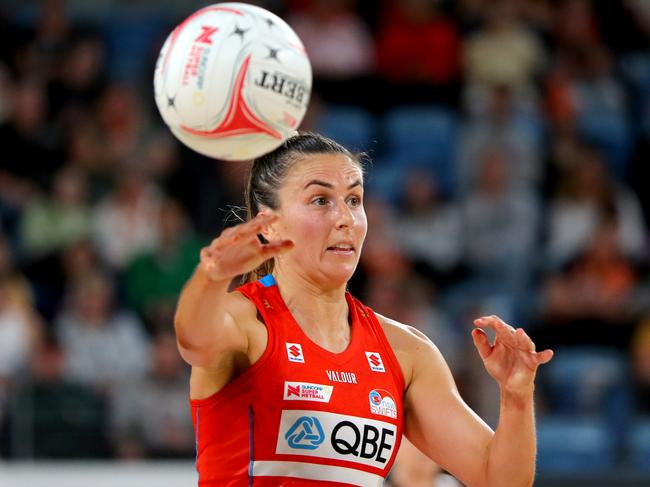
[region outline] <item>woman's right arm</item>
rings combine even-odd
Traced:
[[[246,350],[248,346],[247,334],[241,325],[242,305],[241,300],[228,292],[229,283],[233,277],[252,271],[265,261],[277,254],[292,248],[293,243],[286,240],[262,244],[257,236],[278,217],[268,213],[260,213],[253,220],[225,230],[200,252],[200,263],[181,293],[177,307],[174,321],[178,346],[182,357],[191,365],[198,367],[208,367],[227,353]]]

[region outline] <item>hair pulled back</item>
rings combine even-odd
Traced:
[[[251,220],[264,208],[275,210],[279,209],[279,192],[290,169],[305,156],[317,154],[343,154],[358,164],[363,171],[361,156],[353,154],[347,149],[333,140],[315,133],[306,132],[292,136],[276,149],[254,160],[250,172],[246,188],[245,198],[247,221]],[[269,259],[253,271],[244,276],[243,282],[250,282],[272,272],[274,265],[274,259]]]

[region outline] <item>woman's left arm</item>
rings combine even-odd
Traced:
[[[500,390],[500,414],[499,423],[490,445],[487,466],[487,486],[509,485],[514,486],[529,486],[533,484],[535,471],[536,441],[533,400],[535,375],[539,365],[549,362],[554,354],[551,350],[536,352],[535,345],[522,328],[515,329],[494,315],[478,319],[474,323],[477,328],[472,331],[473,340],[488,372],[498,383]],[[491,328],[496,334],[495,343],[491,345],[485,332],[479,327]]]
[[[426,339],[410,341],[407,352],[412,358],[412,376],[405,395],[406,419],[406,436],[423,452],[470,487],[527,487],[533,485],[536,449],[533,400],[534,382],[537,367],[553,358],[553,351],[536,352],[533,343],[523,330],[516,330],[495,316],[475,320],[476,329],[472,333],[474,342],[488,372],[498,382],[501,393],[500,417],[498,426],[495,433],[468,407],[459,394],[447,365],[436,347]],[[490,328],[496,332],[495,344],[490,344],[485,332],[477,327]]]

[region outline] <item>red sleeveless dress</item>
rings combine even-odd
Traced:
[[[339,354],[327,351],[310,340],[295,321],[282,299],[273,277],[269,275],[262,279],[242,286],[237,290],[255,304],[268,332],[268,344],[260,359],[246,371],[209,398],[190,401],[196,436],[197,466],[200,487],[232,486],[279,487],[329,486],[334,487],[354,486],[373,487],[381,486],[393,463],[400,444],[403,428],[403,407],[404,379],[398,362],[373,311],[346,292],[351,322],[351,337],[349,347]]]

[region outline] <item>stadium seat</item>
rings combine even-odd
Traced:
[[[604,423],[597,421],[560,416],[550,416],[537,422],[538,452],[537,462],[539,473],[544,474],[572,474],[604,472],[614,467],[616,463],[616,445]]]
[[[416,167],[430,170],[438,182],[444,194],[453,194],[456,184],[456,160],[458,133],[458,124],[457,115],[452,111],[442,107],[419,107],[402,107],[394,109],[384,116],[382,122],[386,148],[384,156],[384,164],[398,169],[406,167]]]
[[[375,122],[371,114],[363,108],[346,105],[327,105],[319,115],[316,124],[316,130],[321,133],[335,140],[354,152],[368,151],[375,148],[376,137]]]
[[[558,349],[554,358],[549,364],[540,370],[539,379],[540,383],[547,391],[549,404],[553,413],[576,418],[589,418],[603,422],[618,449],[623,446],[632,405],[628,381],[627,364],[625,357],[620,351],[604,347],[583,346],[585,347],[570,347]]]
[[[629,462],[632,467],[646,472],[650,472],[650,417],[645,417],[635,421],[630,427],[627,447],[629,455]]]
[[[578,129],[582,137],[600,149],[605,157],[612,173],[621,180],[625,177],[628,161],[632,148],[631,128],[625,115],[611,112],[589,111],[580,116],[578,123]]]

